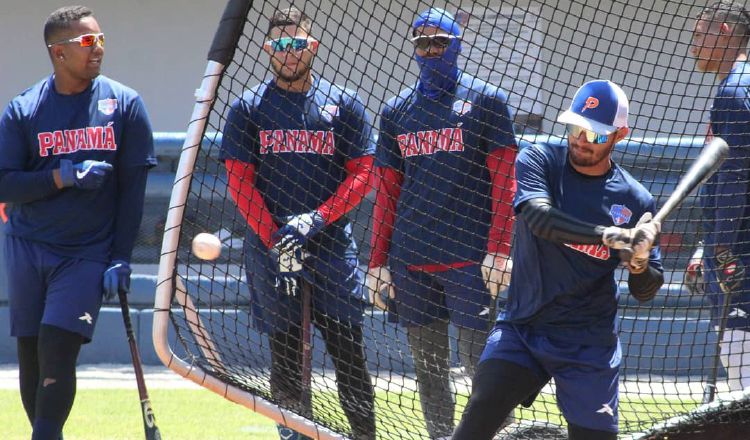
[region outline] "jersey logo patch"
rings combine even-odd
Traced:
[[[98,110],[102,113],[107,116],[112,115],[117,108],[117,99],[103,99],[98,101]]]
[[[452,108],[453,112],[460,116],[462,116],[470,112],[472,108],[472,102],[465,100],[458,100],[453,103]]]
[[[563,244],[572,249],[585,254],[591,257],[601,260],[608,260],[610,257],[610,248],[602,244]]]
[[[325,105],[320,108],[321,117],[329,123],[332,122],[333,118],[339,116],[339,107],[336,105]]]
[[[624,205],[615,204],[610,207],[609,213],[614,222],[614,226],[619,226],[629,222],[632,216],[633,212],[628,208]]]

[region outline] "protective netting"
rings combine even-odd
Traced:
[[[419,70],[412,58],[411,24],[420,11],[437,6],[455,14],[463,29],[459,68],[505,90],[513,114],[516,143],[522,148],[536,141],[564,144],[564,126],[555,120],[581,84],[591,79],[609,79],[623,88],[630,99],[630,135],[615,148],[614,159],[653,193],[660,207],[704,143],[711,101],[716,91],[714,76],[697,73],[689,48],[696,15],[707,5],[702,1],[627,0],[434,2],[395,0],[375,2],[310,0],[294,4],[312,19],[311,35],[320,41],[312,67],[314,76],[355,91],[363,104],[374,136],[378,136],[381,111],[388,100],[416,82]],[[365,307],[362,329],[368,372],[355,367],[348,349],[358,350],[355,336],[342,329],[339,321],[314,314],[313,362],[308,396],[303,356],[292,355],[274,365],[281,379],[271,387],[271,345],[285,353],[303,337],[299,307],[304,289],[296,289],[294,298],[279,296],[280,309],[251,295],[252,289],[277,287],[278,279],[264,267],[262,242],[247,238],[251,227],[230,193],[223,146],[233,101],[273,76],[264,46],[270,16],[288,2],[255,0],[250,7],[233,58],[222,74],[192,174],[175,185],[190,181],[187,203],[170,209],[184,209],[174,267],[176,285],[171,320],[176,339],[171,347],[179,357],[223,382],[274,403],[345,436],[373,438],[362,426],[367,426],[366,387],[356,380],[369,373],[374,388],[377,437],[387,439],[425,439],[451,427],[426,426],[418,387],[433,387],[441,378],[415,376],[415,362],[439,362],[425,357],[434,336],[447,330],[450,342],[451,392],[455,409],[436,392],[428,405],[436,413],[455,412],[456,422],[468,400],[471,378],[459,360],[471,358],[457,341],[460,332],[454,326],[411,334],[374,306]],[[622,436],[645,432],[659,422],[691,413],[684,426],[721,425],[748,434],[747,405],[721,405],[719,413],[691,412],[701,406],[713,381],[719,397],[741,385],[731,381],[717,356],[718,334],[707,296],[690,294],[683,283],[684,271],[700,239],[701,208],[697,197],[689,197],[662,227],[661,243],[666,282],[655,299],[641,305],[627,293],[627,272],[616,272],[621,289],[619,321],[623,357],[620,378],[619,428]],[[235,123],[246,142],[267,150],[253,156],[256,174],[275,163],[268,157],[277,154],[324,154],[329,144],[326,129],[298,128],[293,123],[295,103],[290,97],[288,104],[263,109],[264,118]],[[313,302],[335,303],[335,293],[353,280],[362,289],[370,255],[374,194],[369,194],[337,224],[339,234],[348,218],[357,247],[346,256],[358,256],[359,276],[343,278],[328,254],[315,256]],[[508,438],[565,438],[565,421],[556,405],[554,382],[544,387],[530,407],[516,409],[515,418],[521,425],[508,428]],[[283,182],[267,180],[262,191],[283,194],[298,211],[270,206],[275,225],[283,225],[286,215],[306,213],[326,201],[317,186],[287,188]],[[198,232],[212,232],[223,241],[222,255],[215,261],[202,261],[191,253],[191,241]],[[319,175],[344,180],[346,156],[325,170],[305,168],[315,161],[298,161],[301,166],[280,170],[281,174],[311,173],[307,179],[327,185]],[[750,342],[742,330],[730,329],[722,333],[736,342],[722,345],[739,366]],[[445,230],[440,224],[466,225],[469,212],[457,210],[448,218],[433,218],[426,208],[423,223],[435,233]],[[285,336],[272,341],[258,326],[291,317]],[[335,107],[320,106],[317,123],[338,118]],[[338,152],[367,146],[345,146],[337,131],[331,147]],[[453,234],[441,232],[448,254],[455,245]],[[258,321],[250,307],[265,307],[266,321]],[[417,197],[418,190],[404,186],[400,198]],[[476,186],[477,176],[461,176],[466,186]],[[482,127],[501,126],[501,113]],[[435,188],[442,188],[445,175],[434,174]],[[261,92],[245,96],[245,102],[264,99]],[[672,436],[682,430],[680,421],[670,426]],[[424,353],[410,351],[409,338],[413,341]],[[390,258],[389,267],[410,263]],[[746,183],[748,170],[742,169],[738,178]],[[499,293],[498,309],[504,306],[504,293]],[[489,219],[489,204],[479,210]],[[455,113],[471,111],[454,105]],[[732,305],[730,313],[745,313]],[[312,398],[312,413],[304,403]],[[737,228],[747,224],[738,217]],[[314,245],[307,251],[322,252]]]

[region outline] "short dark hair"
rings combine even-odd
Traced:
[[[293,6],[288,8],[277,10],[270,19],[267,34],[268,36],[275,27],[296,26],[304,30],[309,33],[312,25],[312,20],[304,12]]]
[[[732,0],[721,0],[715,2],[703,9],[698,18],[710,21],[714,23],[725,23],[734,25],[733,34],[737,36],[741,36],[746,43],[750,36],[750,15],[742,3]]]
[[[71,23],[76,22],[84,18],[93,16],[93,12],[90,8],[83,6],[75,5],[62,7],[51,13],[44,25],[44,38],[46,44],[51,44],[55,42],[50,40],[55,37],[63,30],[69,28]]]

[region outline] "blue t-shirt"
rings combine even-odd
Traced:
[[[709,140],[713,136],[721,137],[727,142],[730,148],[728,157],[721,167],[700,189],[700,199],[703,210],[703,225],[705,249],[704,257],[705,271],[710,291],[717,293],[721,292],[715,273],[715,246],[723,246],[730,247],[733,253],[741,258],[746,268],[750,266],[750,181],[750,63],[742,62],[736,64],[728,76],[720,83],[710,113],[710,125]],[[732,300],[747,312],[742,316],[730,316],[728,327],[750,327],[750,277],[746,277],[743,288],[744,292]]]
[[[143,102],[135,91],[100,74],[85,91],[74,95],[60,95],[55,89],[53,76],[48,77],[25,91],[11,101],[0,120],[0,170],[33,172],[59,168],[61,159],[70,160],[74,163],[90,160],[106,161],[114,166],[114,170],[100,190],[89,191],[67,188],[43,199],[27,203],[15,203],[10,213],[7,234],[38,242],[53,251],[62,255],[92,260],[109,262],[118,198],[117,170],[124,167],[151,166],[156,163],[151,126]]]
[[[498,320],[528,325],[553,337],[594,345],[613,343],[616,339],[616,314],[619,295],[614,275],[615,270],[620,263],[618,252],[602,245],[559,244],[536,237],[521,218],[516,224],[516,233],[512,256],[514,262],[508,296],[507,311],[499,316]],[[633,228],[645,212],[655,213],[655,203],[651,194],[627,172],[615,164],[606,175],[597,177],[580,174],[569,163],[567,158],[568,148],[536,144],[521,150],[516,161],[517,192],[513,207],[517,208],[526,201],[536,198],[548,198],[554,207],[580,220],[599,225]],[[660,252],[658,246],[652,249],[650,265],[661,270]]]
[[[221,158],[239,160],[256,166],[255,183],[277,224],[284,224],[287,217],[313,211],[331,197],[347,176],[345,165],[351,159],[374,154],[371,124],[361,100],[354,92],[316,78],[307,93],[288,92],[277,87],[273,80],[266,81],[243,93],[242,97],[233,102],[223,132]],[[345,218],[329,226],[309,241],[307,246],[308,252],[329,251],[340,257],[352,242],[351,227]]]
[[[497,149],[515,145],[511,114],[505,93],[500,89],[462,72],[454,94],[445,93],[435,101],[418,92],[414,87],[408,88],[387,102],[381,113],[376,165],[396,169],[404,175],[389,254],[390,261],[411,265],[444,264],[467,261],[480,262],[485,254],[491,217],[490,178],[486,163],[487,155]]]

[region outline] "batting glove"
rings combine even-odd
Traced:
[[[652,214],[648,212],[643,214],[634,228],[627,229],[614,226],[605,228],[602,238],[603,244],[613,249],[620,250],[620,257],[622,261],[631,273],[638,274],[644,272],[647,268],[649,260],[650,252],[654,245],[660,231],[661,225],[659,222],[654,222]]]
[[[290,247],[284,251],[278,244],[269,250],[272,260],[277,264],[277,272],[276,287],[289,296],[296,296],[299,290],[299,283],[301,278],[305,278],[309,280],[309,276],[305,270],[304,265],[304,260],[308,256],[299,245]]]
[[[512,267],[512,261],[509,256],[497,253],[488,253],[484,258],[481,269],[485,283],[493,299],[496,298],[501,288],[507,288],[510,282]]]
[[[277,240],[281,250],[285,251],[297,246],[301,246],[305,244],[307,240],[321,231],[325,226],[325,222],[321,214],[317,210],[313,212],[292,216],[285,225],[281,226],[278,231],[274,234],[273,238]]]
[[[661,223],[653,221],[652,213],[648,212],[643,214],[636,226],[632,231],[631,247],[632,254],[626,262],[629,272],[635,274],[643,273],[647,269],[651,250],[655,243],[661,228]],[[621,258],[624,255],[629,255],[629,251],[621,251]]]
[[[704,250],[702,241],[699,245],[689,261],[687,266],[684,280],[685,286],[692,295],[698,294],[703,295],[705,292],[705,282],[703,273],[704,269],[703,262],[703,256]]]
[[[366,279],[366,283],[371,303],[382,310],[387,310],[387,300],[395,298],[395,290],[392,283],[392,279],[390,271],[386,267],[380,266],[382,267],[369,268]]]
[[[715,256],[716,272],[720,287],[725,294],[730,294],[738,292],[742,287],[744,280],[746,271],[744,265],[738,256],[734,255],[729,248],[718,251]]]
[[[60,177],[64,187],[73,187],[86,190],[92,190],[100,188],[104,183],[107,177],[113,169],[112,165],[106,162],[91,160],[87,160],[73,165],[72,161],[64,159],[60,161]]]
[[[111,300],[120,292],[129,293],[130,285],[131,268],[128,262],[121,260],[114,260],[106,270],[103,277],[103,291],[105,300]]]
[[[627,249],[632,250],[634,254],[638,253],[637,257],[642,257],[649,252],[655,241],[661,227],[660,223],[652,221],[652,214],[647,211],[641,218],[634,228],[623,228],[615,226],[606,227],[602,235],[602,244],[616,250]]]

